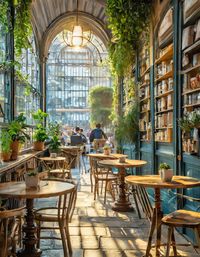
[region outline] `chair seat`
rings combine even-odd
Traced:
[[[56,208],[48,207],[50,208],[42,208],[35,211],[35,220],[45,221],[48,222],[48,221],[50,222],[54,222],[58,221],[58,208],[54,207]]]
[[[178,210],[174,212],[169,214],[162,218],[162,222],[167,225],[171,226],[175,225],[176,226],[196,226],[200,225],[200,213],[192,211],[186,210]]]

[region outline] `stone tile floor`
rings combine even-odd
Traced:
[[[136,212],[124,213],[114,212],[111,208],[112,200],[108,194],[106,206],[103,203],[103,199],[102,195],[97,201],[93,201],[93,194],[90,190],[89,173],[83,174],[79,176],[78,171],[74,169],[73,173],[73,177],[77,177],[80,181],[78,195],[75,212],[71,223],[70,224],[70,235],[73,248],[73,257],[138,257],[144,254],[147,243],[149,226],[149,222],[145,218],[139,219]],[[63,257],[63,254],[61,241],[57,240],[41,240],[41,249],[43,250],[42,257]],[[179,246],[178,248],[179,256],[195,257],[200,256],[192,246]],[[188,243],[184,238],[177,233],[176,236],[176,240],[183,245]],[[38,201],[37,205],[45,205],[46,199]],[[53,233],[59,233],[57,230]],[[51,233],[48,231],[44,233]]]

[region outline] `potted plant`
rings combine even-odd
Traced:
[[[34,131],[33,138],[35,140],[34,142],[33,149],[37,151],[41,151],[44,150],[44,141],[49,138],[48,137],[46,129],[44,126],[44,123],[45,119],[48,115],[48,114],[44,112],[40,109],[36,112],[31,114],[35,122],[36,127]]]
[[[3,129],[1,135],[1,157],[4,162],[10,161],[11,154],[11,150],[10,146],[12,141],[11,137],[9,133],[6,129]]]
[[[36,170],[32,170],[25,174],[25,180],[26,188],[37,188],[39,184],[39,176],[37,171]]]
[[[161,163],[159,167],[159,174],[160,172],[161,180],[164,182],[169,182],[171,181],[173,176],[173,172],[169,165],[166,163]]]
[[[19,144],[21,143],[25,143],[26,139],[30,140],[30,136],[25,132],[27,127],[28,127],[26,123],[25,124],[26,118],[22,112],[17,118],[10,122],[10,123],[8,126],[8,132],[10,135],[12,140],[11,145],[11,149],[12,151],[11,156],[11,160],[16,160],[18,156],[19,150]]]
[[[103,148],[103,151],[104,155],[110,155],[110,150],[111,150],[109,145],[105,145]]]
[[[60,145],[61,147],[60,136],[60,124],[59,124],[55,122],[51,122],[50,124],[49,122],[48,129],[48,133],[50,138],[49,149],[49,150],[52,155],[53,152],[54,156],[59,152]]]

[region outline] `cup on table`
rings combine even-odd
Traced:
[[[52,158],[56,158],[57,157],[57,153],[51,153],[50,156]]]
[[[124,156],[120,157],[119,156],[118,162],[121,163],[125,163],[126,159],[126,157],[122,157]]]

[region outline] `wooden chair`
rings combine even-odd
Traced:
[[[21,241],[21,216],[22,218],[24,212],[24,208],[18,208],[16,209],[9,210],[3,209],[0,210],[0,256],[2,257],[6,257],[12,255],[12,256],[16,256],[16,247],[17,241],[20,245]],[[17,235],[18,239],[19,240],[15,240]]]
[[[197,244],[200,250],[200,212],[180,209],[176,211],[169,214],[162,218],[162,224],[167,225],[168,227],[167,247],[165,256],[168,257],[170,253],[170,246],[172,245],[173,247],[174,255],[177,256],[177,252],[175,239],[174,232],[174,228],[179,227],[189,228],[193,229],[193,230],[195,234]],[[192,201],[200,202],[200,199],[194,198],[189,196],[181,195],[177,194],[183,198]]]
[[[35,212],[35,219],[38,225],[37,231],[38,243],[38,248],[40,245],[40,239],[55,239],[62,240],[63,249],[64,253],[64,257],[67,257],[72,255],[72,248],[69,233],[68,224],[70,221],[70,215],[74,214],[70,211],[75,207],[74,202],[76,198],[77,191],[77,187],[75,186],[74,186],[73,190],[65,194],[58,197],[58,202],[56,207],[50,207],[37,209]],[[51,236],[47,236],[41,237],[41,230],[45,230],[46,229],[59,229],[61,237]],[[46,226],[46,223],[52,223],[52,226]],[[58,227],[56,227],[54,223],[58,223]],[[54,179],[57,180],[59,179]]]
[[[115,199],[115,194],[114,190],[117,185],[118,177],[118,176],[111,173],[109,168],[101,168],[98,163],[99,160],[94,158],[92,160],[92,170],[94,178],[94,200],[96,200],[96,195],[99,195],[99,182],[102,182],[102,187],[104,182],[105,182],[104,201],[105,204],[106,202],[107,189],[109,191],[114,201]]]
[[[99,151],[99,150],[103,149],[104,145],[105,145],[106,141],[105,139],[94,139],[93,144],[93,148],[95,151]]]
[[[24,175],[26,172],[26,166],[24,165],[21,166],[16,168],[14,174],[14,181],[24,181]]]

